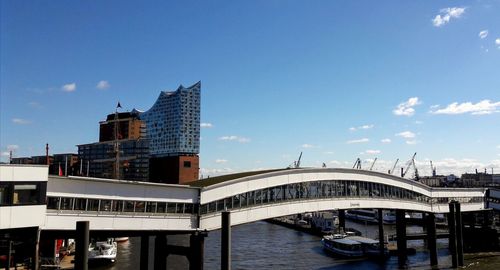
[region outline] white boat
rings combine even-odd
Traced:
[[[321,241],[323,245],[324,249],[336,255],[344,257],[361,257],[364,255],[361,247],[361,243],[349,239],[343,235],[337,234],[332,235],[325,235]]]
[[[323,245],[324,249],[336,255],[344,257],[362,257],[367,256],[369,257],[380,256],[379,241],[368,238],[359,236],[348,236],[344,234],[336,234],[332,235],[325,235],[321,241]],[[386,247],[384,245],[384,256],[387,256],[389,253]]]
[[[88,255],[89,263],[94,262],[115,262],[117,254],[117,243],[111,238],[106,241],[98,241],[89,245],[89,253]]]

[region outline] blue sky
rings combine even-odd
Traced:
[[[134,108],[148,110],[162,90],[175,90],[180,83],[186,86],[202,81],[202,110],[201,171],[204,176],[256,169],[286,167],[303,152],[302,165],[307,166],[350,167],[359,156],[367,167],[376,156],[375,170],[387,171],[398,157],[404,162],[416,151],[420,170],[429,173],[429,159],[437,165],[438,173],[460,173],[484,168],[500,170],[500,1],[177,1],[1,1],[0,78],[0,147],[2,161],[7,161],[9,149],[17,156],[43,155],[46,141],[50,144],[52,153],[76,152],[76,145],[98,141],[98,122],[114,110],[117,100],[127,110]]]

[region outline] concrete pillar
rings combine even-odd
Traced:
[[[345,210],[341,209],[338,210],[339,226],[339,233],[343,231],[345,231]]]
[[[204,264],[204,242],[205,238],[208,234],[204,232],[196,232],[196,233],[190,235],[190,255],[188,256],[189,262],[189,269],[192,270],[203,270]]]
[[[32,269],[37,270],[39,270],[40,265],[39,260],[40,262],[40,255],[39,257],[40,251],[40,242],[41,230],[40,228],[36,228],[36,232],[35,243],[33,258],[34,262],[33,263]]]
[[[165,234],[157,234],[155,238],[154,255],[154,269],[157,270],[165,270],[167,266],[167,253],[166,255],[167,249],[167,239]]]
[[[437,247],[436,239],[437,239],[436,235],[435,214],[433,213],[428,213],[427,216],[427,239],[428,247],[430,255],[430,265],[433,266],[437,266],[438,264]]]
[[[458,266],[464,266],[463,244],[462,222],[461,207],[459,202],[455,202],[454,204],[455,208],[455,213],[456,231],[457,239],[456,237],[457,249],[457,256]]]
[[[231,268],[231,229],[230,212],[228,211],[223,211],[221,216],[222,220],[221,227],[221,269],[224,270],[230,270]]]
[[[88,270],[88,258],[89,236],[89,221],[77,221],[76,226],[75,252],[75,259],[74,270]]]
[[[457,249],[456,240],[456,222],[455,217],[456,219],[454,202],[450,202],[449,205],[448,223],[449,233],[449,246],[450,252],[452,256],[452,266],[453,268],[457,268],[458,264]]]
[[[140,270],[148,270],[149,256],[149,242],[150,236],[148,235],[142,235],[141,238],[140,257]]]
[[[406,268],[407,266],[407,250],[406,233],[406,229],[405,210],[399,209],[397,210],[396,211],[396,224],[397,242],[398,264],[400,268]]]
[[[379,241],[379,245],[380,255],[381,257],[385,256],[384,234],[383,221],[383,211],[382,209],[378,209],[378,227]]]

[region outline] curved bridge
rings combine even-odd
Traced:
[[[433,188],[414,181],[378,172],[349,169],[341,169],[319,168],[317,169],[289,169],[233,179],[203,187],[200,194],[200,229],[212,230],[220,228],[221,224],[220,212],[226,209],[231,211],[231,225],[243,224],[270,218],[306,212],[340,209],[373,208],[396,209],[403,209],[413,211],[444,213],[448,212],[448,203],[453,200],[458,201],[462,204],[462,211],[475,211],[485,209],[485,188],[469,189],[445,188]]]

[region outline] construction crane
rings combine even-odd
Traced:
[[[394,167],[393,165],[392,170],[389,170],[389,174],[393,174],[397,164],[399,160],[399,157],[394,164]]]
[[[373,169],[374,165],[377,160],[377,156],[373,161],[370,168],[370,171]]]
[[[354,165],[353,166],[353,170],[354,168],[358,169],[361,169],[361,162],[360,158],[357,158],[357,159]]]
[[[302,152],[301,152],[297,161],[295,165],[295,168],[300,168],[300,164],[302,155]]]
[[[412,164],[414,168],[414,172],[415,180],[418,181],[419,179],[419,175],[418,170],[416,166],[414,157],[413,156],[412,163]]]
[[[411,159],[411,161],[410,159],[407,163],[407,166],[405,170],[404,171],[403,173],[402,171],[401,177],[405,177],[405,176],[407,173],[411,165],[414,165],[414,160],[417,153],[415,152]]]
[[[432,175],[434,178],[436,175],[436,169],[433,165],[432,161],[431,159],[430,163]]]

